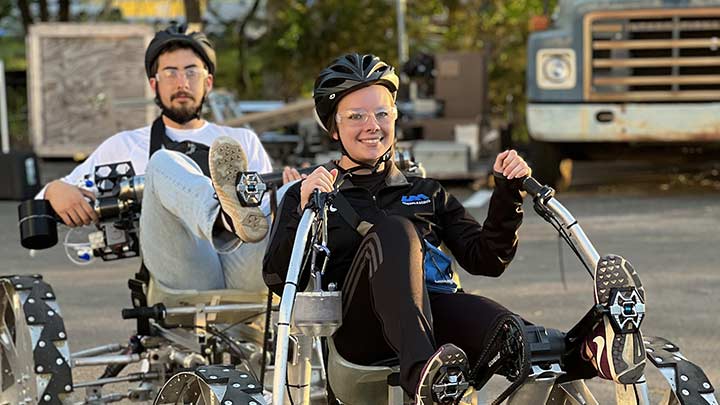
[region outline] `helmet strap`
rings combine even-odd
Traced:
[[[341,154],[345,156],[354,163],[359,165],[347,170],[348,173],[353,173],[365,169],[370,170],[372,175],[373,174],[377,173],[380,166],[390,160],[391,160],[392,156],[393,145],[390,146],[376,162],[373,165],[357,160],[350,155],[344,146],[338,133],[338,141],[340,145]]]

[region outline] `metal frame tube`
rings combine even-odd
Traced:
[[[116,352],[122,349],[124,347],[118,343],[114,343],[84,350],[79,351],[71,354],[71,358],[78,358],[85,357],[94,356],[102,354]]]
[[[288,270],[279,310],[277,340],[275,358],[275,369],[273,375],[273,404],[284,404],[284,400],[287,371],[287,365],[290,330],[290,325],[297,286],[301,270],[304,253],[311,227],[316,215],[311,209],[306,209],[298,226]]]
[[[402,67],[409,59],[409,50],[406,32],[405,20],[406,10],[407,9],[406,0],[396,0],[396,14],[397,32],[399,65],[402,71]]]
[[[552,198],[545,202],[545,206],[560,220],[561,225],[568,233],[571,239],[577,247],[583,261],[592,270],[596,269],[597,264],[600,259],[600,255],[591,242],[580,225],[570,212],[556,199]]]
[[[72,405],[86,405],[105,404],[122,401],[122,400],[130,397],[128,393],[113,393],[109,394],[99,397],[100,398],[87,399],[81,402],[76,402]]]
[[[101,379],[73,384],[73,389],[82,388],[96,386],[102,386],[110,384],[125,382],[133,382],[146,380],[158,378],[159,374],[155,372],[150,372],[145,374],[134,374],[122,377],[105,378]]]
[[[579,403],[590,405],[598,405],[598,402],[588,388],[584,380],[574,380],[564,383],[558,384],[565,396],[566,400],[574,404]],[[566,401],[561,403],[567,403]]]
[[[267,309],[265,304],[224,304],[222,305],[212,305],[203,307],[201,312],[208,313],[221,313],[225,312],[248,311],[254,310],[256,311],[263,312]],[[198,312],[198,308],[193,306],[187,307],[180,307],[166,308],[166,315],[191,315]]]
[[[643,375],[642,382],[634,384],[633,386],[636,391],[639,402],[640,405],[650,405],[649,394],[648,386]]]
[[[647,383],[644,374],[638,383],[630,385],[623,385],[617,384],[615,385],[616,397],[616,404],[641,405],[650,405],[650,403]]]
[[[287,373],[290,384],[289,395],[292,396],[294,404],[301,404],[310,405],[310,386],[312,366],[310,361],[313,353],[313,339],[311,336],[301,335],[296,338],[298,338],[298,347],[299,351],[296,364],[290,366]]]
[[[7,154],[10,152],[10,144],[8,123],[9,119],[7,109],[7,96],[4,63],[1,59],[0,62],[0,136],[2,149],[2,153]]]
[[[76,367],[93,366],[115,364],[127,364],[139,362],[141,359],[139,354],[129,354],[127,355],[110,355],[89,357],[85,357],[76,359],[72,359],[72,366]]]

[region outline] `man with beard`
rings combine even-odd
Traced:
[[[146,50],[145,65],[147,76],[161,114],[150,126],[118,133],[104,141],[86,160],[65,177],[48,184],[38,197],[47,199],[65,224],[72,227],[96,222],[97,216],[88,201],[94,199],[94,192],[78,185],[100,165],[131,161],[136,174],[146,174],[140,226],[140,241],[144,263],[158,282],[172,288],[196,289],[240,288],[255,291],[264,287],[259,275],[268,225],[269,209],[266,202],[260,207],[242,207],[235,191],[236,175],[241,171],[268,172],[272,170],[269,158],[255,133],[247,129],[220,126],[206,121],[200,116],[203,103],[212,87],[216,65],[215,51],[205,35],[197,32],[186,33],[184,26],[173,26],[157,33]],[[300,177],[294,169],[285,169],[284,180],[292,180]]]

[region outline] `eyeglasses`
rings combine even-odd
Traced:
[[[157,72],[156,79],[161,80],[170,80],[175,81],[179,80],[182,75],[190,82],[196,82],[201,79],[204,78],[207,73],[206,69],[199,67],[189,67],[183,70],[174,68],[167,68]]]
[[[361,126],[368,122],[371,115],[373,115],[376,121],[380,125],[387,125],[393,122],[397,117],[397,110],[395,106],[390,107],[392,108],[381,108],[377,110],[372,114],[367,111],[363,109],[354,109],[338,112],[336,115],[336,120],[338,124],[344,122],[350,126]]]

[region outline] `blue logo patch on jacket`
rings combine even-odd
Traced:
[[[421,205],[430,203],[430,198],[424,194],[416,194],[418,195],[414,195],[402,196],[401,203],[405,205]]]

